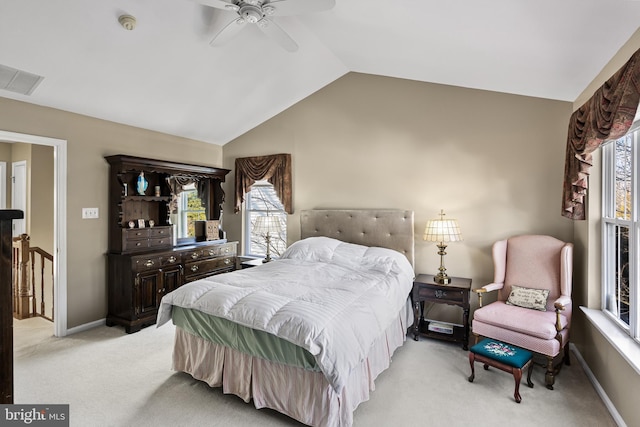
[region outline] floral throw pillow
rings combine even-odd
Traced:
[[[549,294],[549,290],[543,289],[528,288],[514,285],[512,285],[510,294],[506,302],[506,304],[542,311],[546,311],[547,298]]]

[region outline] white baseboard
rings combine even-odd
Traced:
[[[93,329],[93,328],[106,325],[106,318],[105,318],[92,322],[84,324],[68,329],[67,330],[66,335],[70,335],[88,330]]]
[[[569,343],[569,345],[571,350],[582,367],[597,393],[602,400],[614,420],[619,427],[628,427],[602,387],[587,364],[577,348],[573,343]]]

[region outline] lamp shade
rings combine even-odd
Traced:
[[[424,240],[435,242],[453,242],[462,240],[460,229],[457,220],[453,219],[434,219],[427,222],[424,234]]]
[[[281,224],[279,218],[274,216],[258,216],[255,221],[254,228],[259,231],[267,233],[279,233],[281,230]]]

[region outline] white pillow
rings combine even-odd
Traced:
[[[413,267],[404,255],[394,250],[380,247],[369,247],[361,245],[343,242],[339,240],[327,237],[310,237],[298,241],[289,246],[280,259],[290,259],[314,262],[332,263],[356,270],[373,270],[387,274],[392,271],[405,274],[410,277],[414,276]]]
[[[309,237],[295,242],[287,248],[281,257],[281,259],[291,259],[315,262],[330,262],[336,247],[342,243],[338,240],[326,237]]]

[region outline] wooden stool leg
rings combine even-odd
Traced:
[[[469,383],[470,382],[473,382],[475,375],[474,365],[475,359],[475,354],[471,352],[469,354],[469,359],[471,370],[471,374],[468,378]]]
[[[512,372],[515,380],[515,387],[514,396],[516,403],[520,403],[522,399],[519,393],[519,388],[522,375],[522,371],[521,369],[513,368]]]
[[[528,365],[527,383],[528,387],[533,388],[534,386],[534,385],[531,380],[531,377],[533,369],[534,363],[533,365],[533,360],[530,360],[528,363],[529,367]]]

